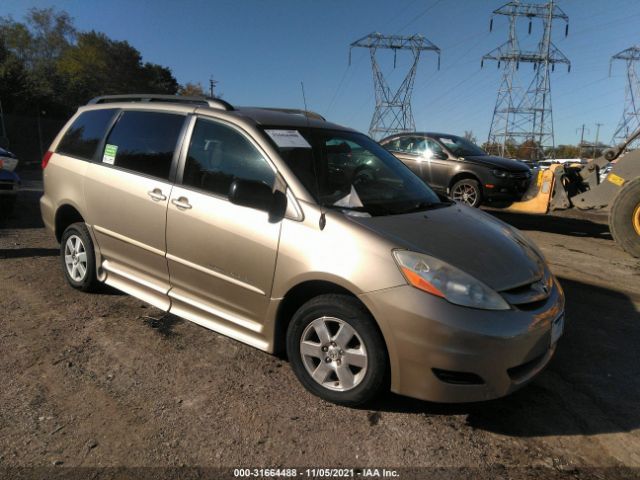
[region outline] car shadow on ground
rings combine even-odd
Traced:
[[[26,248],[4,249],[0,248],[0,259],[26,258],[33,257],[43,257],[56,256],[60,255],[60,251],[55,248]]]
[[[428,416],[449,415],[467,415],[466,423],[471,427],[507,435],[520,437],[628,432],[640,428],[640,365],[637,348],[640,343],[640,314],[629,297],[622,293],[560,277],[567,299],[567,320],[565,333],[559,343],[555,357],[545,371],[529,385],[509,396],[496,400],[471,404],[438,404],[415,400],[393,394],[389,394],[370,407],[379,411],[401,412]]]
[[[486,211],[503,221],[523,231],[532,230],[569,236],[613,240],[608,225],[587,219],[564,217],[559,217],[548,215],[536,215],[512,213],[493,210]]]

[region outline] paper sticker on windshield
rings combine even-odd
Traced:
[[[278,147],[285,148],[311,148],[310,144],[306,140],[297,130],[279,130],[265,130],[268,135],[272,138]]]
[[[105,148],[102,161],[110,165],[114,165],[115,159],[117,152],[118,147],[116,145],[106,144]]]

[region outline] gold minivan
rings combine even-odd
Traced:
[[[480,401],[506,395],[531,380],[551,360],[564,327],[564,294],[538,249],[517,230],[483,212],[440,198],[402,163],[364,134],[328,122],[313,112],[265,108],[237,108],[219,99],[149,95],[122,95],[96,98],[73,115],[43,158],[44,194],[40,201],[44,223],[60,243],[63,270],[69,285],[84,291],[94,290],[103,282],[159,308],[267,352],[286,354],[297,377],[307,389],[326,400],[347,405],[361,405],[386,389],[419,399],[448,402]]]

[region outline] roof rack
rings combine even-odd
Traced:
[[[282,108],[272,107],[253,107],[260,110],[264,110],[275,111],[284,113],[295,114],[309,117],[310,118],[325,121],[327,120],[324,117],[318,113],[312,111],[299,109]]]
[[[234,107],[226,101],[216,98],[200,96],[185,96],[173,95],[151,94],[124,94],[122,95],[108,95],[96,97],[90,100],[87,104],[100,104],[120,102],[150,102],[188,104],[200,105],[228,111],[233,111]]]

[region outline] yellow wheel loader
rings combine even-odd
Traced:
[[[551,211],[573,208],[584,210],[603,210],[608,212],[610,231],[615,241],[627,252],[635,257],[640,257],[640,149],[626,152],[627,146],[640,136],[639,128],[623,143],[604,151],[602,156],[594,159],[583,165],[556,164],[547,170],[538,171],[533,177],[529,188],[521,201],[512,204],[505,210],[514,212],[540,214],[545,214]],[[601,170],[612,162],[612,168],[606,177],[601,176]]]

